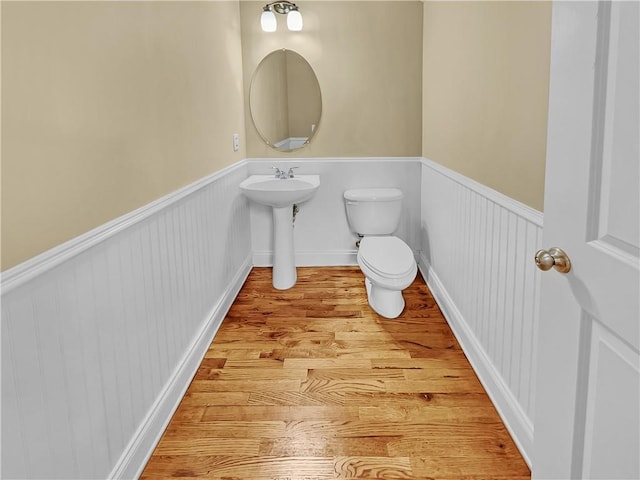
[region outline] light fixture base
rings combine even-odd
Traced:
[[[280,1],[275,1],[268,4],[264,7],[265,11],[267,9],[272,10],[279,14],[287,14],[291,11],[297,11],[298,7],[294,3],[284,0]]]

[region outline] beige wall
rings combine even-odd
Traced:
[[[423,134],[422,151],[424,156],[541,211],[543,207],[550,52],[551,6],[549,2],[424,2],[423,74]]]
[[[271,35],[260,31],[259,18],[263,2],[2,2],[2,230],[2,266],[3,270],[239,160],[246,157],[401,156],[423,155],[540,210],[543,203],[551,8],[547,2],[434,2],[406,1],[348,2],[298,1],[306,25],[302,32],[287,32],[283,15],[278,17],[279,31]],[[247,98],[253,71],[264,56],[278,48],[289,48],[304,55],[316,71],[322,91],[323,116],[312,144],[289,155],[265,146],[252,125]],[[241,151],[232,152],[231,134],[241,133]]]
[[[265,2],[241,1],[242,40],[245,95],[247,99],[252,75],[260,61],[271,51],[282,48],[294,50],[306,58],[316,72],[322,93],[322,118],[316,134],[311,144],[292,153],[283,153],[267,147],[257,134],[246,104],[247,150],[249,157],[395,156],[421,156],[422,3],[418,1],[394,2],[335,1],[297,1],[304,20],[303,32],[289,32],[286,28],[286,16],[278,15],[278,31],[273,33],[261,32],[259,19]]]
[[[238,153],[232,151],[232,133],[244,133],[239,7],[237,1],[213,2],[2,2],[2,270],[7,268],[246,157],[245,144]]]

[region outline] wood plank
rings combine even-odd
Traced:
[[[355,420],[359,418],[360,412],[358,407],[354,406],[298,406],[282,405],[268,406],[253,405],[249,406],[216,406],[204,407],[199,419],[201,422],[242,420],[243,421],[271,421],[280,420],[285,421],[293,419],[300,420]]]
[[[434,456],[411,457],[411,463],[412,469],[415,475],[425,477],[437,476],[443,478],[459,479],[461,476],[474,475],[478,476],[485,475],[485,478],[493,478],[493,474],[498,467],[500,472],[509,476],[524,476],[529,475],[529,470],[523,462],[513,461],[500,457],[483,458],[483,457],[446,456],[442,457]]]
[[[242,392],[267,391],[273,391],[277,392],[286,391],[300,391],[301,380],[296,380],[286,379],[284,380],[217,380],[213,381],[207,380],[194,380],[189,389],[190,392]]]
[[[336,457],[335,466],[336,478],[341,479],[354,479],[367,478],[371,479],[388,478],[400,479],[413,477],[413,473],[411,459],[404,457],[382,457],[358,456],[356,457]]]
[[[203,422],[183,424],[171,423],[165,432],[164,438],[205,438],[209,439],[226,438],[280,438],[286,435],[286,423],[282,421],[242,421],[234,420],[232,421],[221,421]]]
[[[233,348],[221,348],[215,345],[215,348],[211,348],[205,353],[205,358],[218,357],[222,356],[228,359],[259,359],[263,350],[247,348],[249,349]]]
[[[229,368],[219,369],[199,368],[195,380],[208,380],[231,381],[240,380],[263,381],[268,378],[272,381],[281,380],[303,380],[307,378],[308,373],[307,369],[301,368],[289,368],[285,369],[281,368],[276,369],[272,368],[263,368],[256,367],[252,368]]]
[[[424,422],[382,421],[378,422],[364,421],[323,421],[317,420],[291,421],[286,423],[284,436],[300,438],[357,438],[369,436],[378,437],[396,437],[400,434],[405,437],[413,437],[450,436],[450,438],[476,436],[486,436],[493,438],[493,430],[497,429],[501,431],[505,428],[496,417],[495,423],[486,423],[478,424],[472,423]]]
[[[174,414],[171,421],[174,423],[191,422],[196,422],[200,421],[205,412],[206,407],[201,405],[192,405],[181,403],[181,404]]]
[[[200,406],[223,405],[247,405],[249,401],[250,392],[224,392],[202,393],[189,390],[182,400],[181,405],[188,406]]]
[[[390,393],[485,393],[484,389],[480,383],[476,378],[432,378],[434,379],[416,381],[404,380],[385,380],[386,391]]]
[[[329,380],[311,378],[301,383],[300,391],[305,392],[327,393],[332,392],[385,392],[387,387],[384,380],[375,378],[371,379],[357,379]]]
[[[360,343],[365,342],[371,344],[391,342],[393,345],[395,342],[393,335],[383,330],[372,332],[360,332],[356,331],[336,332],[335,335],[335,341],[356,342]]]
[[[305,438],[293,437],[286,437],[277,439],[263,439],[259,451],[260,455],[292,456],[296,457],[305,456],[323,457],[346,456],[388,456],[389,449],[388,445],[393,440],[397,440],[401,437],[362,437],[348,438],[314,437]]]
[[[430,369],[453,368],[470,368],[469,362],[461,352],[449,350],[433,350],[433,356],[418,358],[387,358],[371,359],[371,367],[377,369],[390,369],[394,368],[401,369]]]
[[[156,448],[154,454],[161,455],[180,455],[203,456],[235,455],[246,456],[256,456],[261,455],[261,451],[263,439],[259,438],[216,438],[213,442],[211,438],[191,438],[182,436],[180,437],[173,437],[163,438]]]
[[[283,360],[283,368],[295,368],[318,369],[369,369],[373,368],[373,359],[358,359],[339,357],[335,357],[333,358],[287,358]]]
[[[359,419],[365,421],[379,422],[386,421],[396,422],[435,423],[440,423],[444,422],[453,423],[496,423],[496,412],[493,406],[480,407],[476,406],[470,407],[460,407],[428,405],[419,407],[367,406],[363,406],[359,407]]]
[[[284,361],[275,359],[257,358],[259,359],[229,359],[223,368],[228,369],[232,369],[239,368],[237,369],[247,368],[270,369],[280,369],[284,367]]]
[[[458,379],[477,380],[475,373],[470,367],[462,368],[444,368],[419,369],[403,369],[402,371],[405,379],[409,381],[416,381],[438,379],[449,379],[454,380]]]
[[[309,369],[307,377],[310,380],[325,381],[337,381],[350,380],[355,381],[365,379],[397,379],[399,380],[406,379],[405,370],[397,369],[383,369],[361,368],[323,368],[319,369]]]
[[[271,351],[272,349],[282,347],[276,340],[269,340],[257,338],[254,341],[243,339],[232,340],[226,341],[222,339],[217,343],[216,351],[233,350],[240,350],[244,351],[249,350],[256,350],[260,352]],[[242,358],[241,356],[236,358]]]
[[[308,316],[297,322],[293,323],[287,319],[277,318],[268,318],[263,328],[264,331],[289,332],[332,332],[355,331],[381,331],[381,327],[369,319],[348,317],[342,318],[337,314],[330,318],[314,318]]]
[[[329,421],[313,420],[291,421],[285,424],[285,436],[305,438],[322,437],[350,438],[371,436],[380,437],[397,437],[400,433],[404,436],[414,437],[449,434],[453,436],[467,433],[463,428],[469,428],[468,432],[478,431],[482,432],[488,429],[502,427],[496,418],[494,423],[470,424],[442,422],[433,422],[375,421],[362,420],[346,421]]]
[[[416,437],[403,437],[391,438],[386,444],[389,456],[418,457],[434,456],[449,457],[472,457],[495,458],[512,457],[517,458],[518,453],[506,430],[497,425],[494,430],[481,436],[473,437],[466,435],[440,436],[435,438],[426,436]]]
[[[269,352],[262,352],[261,358],[285,359],[290,358],[308,358],[312,357],[329,358],[336,358],[338,357],[356,359],[391,358],[411,358],[411,354],[408,350],[400,348],[396,349],[389,349],[388,345],[378,346],[380,349],[375,349],[376,346],[359,348],[345,348],[331,345],[333,346],[321,346],[313,348],[301,348],[275,349]]]
[[[262,479],[286,478],[293,474],[321,480],[328,479],[335,479],[334,459],[329,457],[287,457],[265,456],[241,456],[237,455],[221,456],[173,455],[171,456],[159,456],[158,461],[149,464],[141,478],[148,479],[183,477],[230,478],[237,478],[257,480]]]
[[[415,393],[400,394],[381,392],[374,392],[338,391],[336,392],[251,392],[248,403],[252,405],[321,405],[368,406],[413,408],[431,405],[493,407],[485,393],[472,394],[466,393],[429,394]]]

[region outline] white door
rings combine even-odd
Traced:
[[[639,186],[640,182],[639,121],[639,2],[609,2],[553,2],[550,94],[544,218],[544,247],[561,247],[572,261],[572,270],[564,275],[553,268],[542,275],[534,433],[533,478],[569,478],[640,479],[639,288]]]

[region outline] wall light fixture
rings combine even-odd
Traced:
[[[272,32],[276,31],[277,25],[275,13],[287,15],[287,26],[290,31],[301,31],[303,27],[303,20],[298,8],[295,4],[288,1],[274,1],[264,6],[261,18],[261,26],[263,31],[268,32]]]

